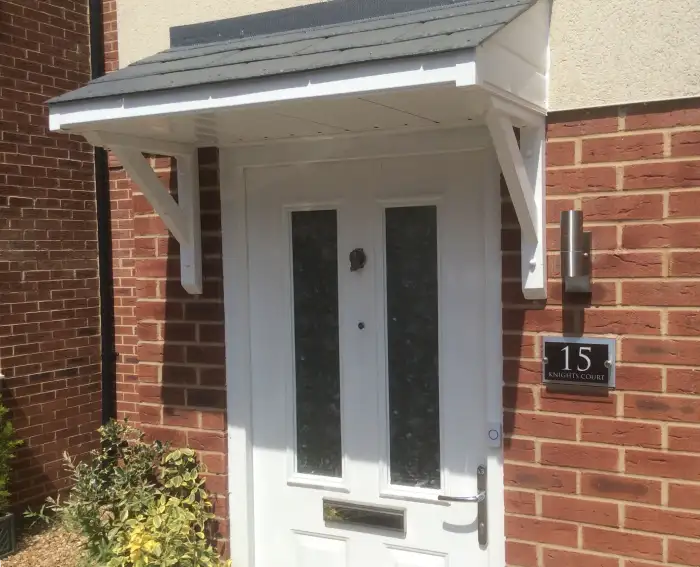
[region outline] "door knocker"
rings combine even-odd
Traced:
[[[351,252],[349,256],[350,264],[350,268],[351,272],[357,271],[365,267],[367,259],[365,252],[362,248],[356,248]]]

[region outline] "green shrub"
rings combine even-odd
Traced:
[[[141,432],[125,423],[113,421],[99,429],[102,442],[101,449],[92,453],[92,459],[77,464],[65,457],[74,484],[66,501],[51,501],[50,506],[66,523],[68,528],[81,533],[86,539],[86,553],[91,564],[111,567],[223,567],[230,564],[221,560],[207,539],[207,529],[213,517],[211,507],[194,451],[186,449],[172,451],[159,442],[145,443]]]
[[[0,514],[5,514],[9,507],[9,497],[10,499],[9,485],[11,473],[11,461],[15,456],[17,447],[23,443],[16,439],[14,430],[12,424],[7,417],[9,411],[0,399]]]

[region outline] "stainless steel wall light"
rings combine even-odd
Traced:
[[[581,211],[573,210],[561,211],[561,260],[564,291],[568,293],[591,293],[591,233],[583,231],[583,215]]]

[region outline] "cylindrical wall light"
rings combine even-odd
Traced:
[[[561,266],[563,283],[565,292],[580,293],[591,293],[591,233],[583,231],[583,215],[581,211],[573,210],[561,211]]]

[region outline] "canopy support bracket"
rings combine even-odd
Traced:
[[[516,109],[511,103],[502,100],[492,94],[485,118],[521,229],[521,268],[523,296],[530,300],[547,299],[547,284],[546,229],[546,202],[544,173],[545,169],[545,116],[520,107]],[[519,145],[514,130],[515,122],[520,125],[520,141]]]
[[[111,150],[161,218],[180,246],[181,284],[188,293],[195,295],[202,293],[202,261],[198,159],[197,148],[188,145],[148,140],[127,136],[106,134],[93,132],[85,135],[90,143]],[[167,187],[161,182],[143,153],[153,153],[174,157],[177,162],[177,202],[171,195]]]

